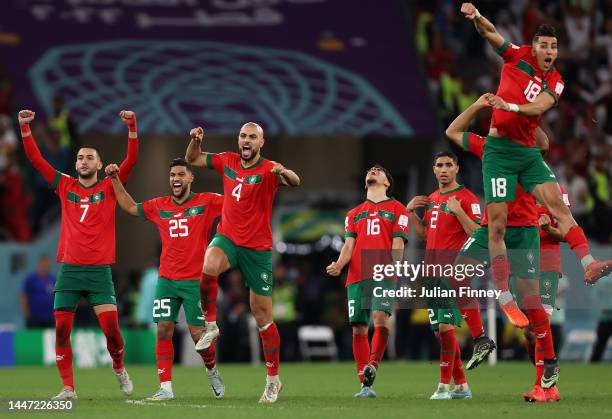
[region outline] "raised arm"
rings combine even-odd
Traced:
[[[481,36],[488,41],[491,46],[495,49],[500,48],[504,43],[504,39],[497,31],[494,25],[490,21],[480,14],[477,8],[471,3],[463,3],[461,7],[461,11],[467,19],[472,20],[476,29]]]
[[[137,122],[135,112],[124,110],[119,113],[121,118],[128,128],[129,133],[128,140],[128,148],[126,157],[120,165],[119,178],[121,182],[125,184],[137,162],[138,158],[138,152],[139,144],[137,132]]]
[[[35,112],[28,110],[21,110],[18,114],[18,119],[20,127],[21,135],[24,147],[25,153],[27,157],[35,168],[39,171],[48,184],[52,184],[57,172],[42,156],[38,147],[32,135],[29,124],[35,117]]]
[[[526,116],[540,116],[555,105],[555,98],[545,90],[537,96],[533,102],[522,104],[506,103],[501,97],[494,95],[489,96],[487,100],[488,100],[489,105],[495,109],[500,109],[509,112],[519,113]]]
[[[197,127],[190,130],[190,142],[188,146],[186,151],[185,160],[190,164],[194,166],[201,167],[208,167],[207,162],[209,153],[202,151],[201,147],[203,140],[204,135],[204,131],[202,127]]]
[[[416,196],[407,204],[406,208],[411,225],[415,228],[415,231],[418,237],[422,240],[427,240],[427,227],[423,224],[423,220],[417,214],[415,210],[418,208],[424,208],[428,205],[429,200],[427,196]]]
[[[134,216],[138,216],[137,205],[136,203],[126,190],[123,183],[120,179],[120,168],[115,164],[109,164],[105,169],[107,176],[111,179],[114,191],[119,205],[121,209],[130,215]]]
[[[454,143],[460,147],[463,148],[462,138],[463,140],[463,134],[469,130],[469,126],[481,110],[489,106],[487,101],[488,97],[492,95],[491,93],[485,93],[475,102],[472,104],[454,119],[445,131],[447,137]]]
[[[288,186],[297,187],[300,183],[300,179],[298,175],[293,171],[286,168],[281,164],[277,162],[274,162],[274,166],[271,170],[271,172],[279,176],[282,184]]]
[[[343,268],[350,262],[355,245],[356,239],[353,237],[347,237],[344,243],[337,261],[331,263],[327,266],[326,271],[329,275],[334,276],[339,276],[341,273]]]

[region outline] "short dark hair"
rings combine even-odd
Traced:
[[[97,147],[90,145],[81,145],[78,150],[85,149],[83,148],[87,148],[95,150],[97,155],[98,155],[99,159],[102,160],[101,155]],[[77,150],[77,155],[78,153],[78,151]]]
[[[447,151],[442,151],[435,154],[433,160],[434,165],[438,158],[444,157],[448,157],[452,159],[455,164],[458,164],[458,158],[456,154],[455,154],[451,151],[445,150]]]
[[[541,24],[537,29],[532,40],[535,41],[541,36],[553,37],[557,38],[557,35],[555,27],[549,24]]]
[[[190,172],[192,172],[192,168],[190,164],[183,158],[181,158],[180,157],[172,160],[169,166],[170,170],[172,167],[179,166],[184,166]]]
[[[372,167],[377,168],[384,172],[388,181],[389,185],[386,190],[386,195],[389,197],[393,196],[392,195],[394,184],[394,180],[392,176],[390,171],[378,163],[377,163],[372,166]]]

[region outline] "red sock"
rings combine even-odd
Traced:
[[[201,352],[199,352],[200,355],[204,362],[205,366],[207,369],[211,369],[215,368],[216,364],[216,352],[215,347],[216,343],[216,339],[214,339],[211,344],[207,351]]]
[[[203,273],[200,282],[200,286],[201,306],[206,322],[212,322],[216,321],[217,308],[216,299],[217,301],[218,283],[218,277],[204,274]]]
[[[278,376],[280,351],[280,336],[276,325],[273,321],[264,331],[260,329],[260,333],[264,355],[264,360],[266,361],[267,373],[268,376]]]
[[[455,336],[455,330],[453,329],[444,332],[440,332],[439,336],[440,346],[440,383],[445,384],[450,384],[451,376],[453,371],[457,342]]]
[[[527,338],[527,336],[523,345],[525,349],[528,354],[531,361],[533,365],[536,365],[536,344],[537,342],[533,333],[531,333],[532,339]]]
[[[171,339],[157,339],[156,344],[156,354],[157,366],[159,378],[160,383],[172,380],[172,371],[174,356],[174,351],[173,344]]]
[[[524,307],[532,329],[533,329],[537,342],[540,345],[544,359],[552,359],[556,357],[554,350],[549,318],[541,303],[539,295],[529,295],[522,298],[523,307]]]
[[[124,342],[120,331],[118,319],[118,314],[116,310],[112,311],[101,312],[98,316],[98,320],[101,328],[106,337],[108,351],[112,359],[113,365],[113,369],[116,371],[122,371],[124,368]]]
[[[358,334],[352,333],[352,347],[358,378],[361,383],[363,380],[363,368],[367,365],[370,354],[370,347],[368,339],[368,334]]]
[[[508,285],[509,271],[508,261],[506,255],[498,255],[491,261],[491,265],[492,273],[497,289],[503,292],[505,291],[509,291]]]
[[[465,320],[468,325],[473,340],[474,340],[484,334],[484,329],[481,316],[480,309],[478,308],[461,308],[460,311],[464,320]]]
[[[381,361],[387,346],[389,333],[388,327],[376,326],[374,330],[372,341],[372,345],[371,352],[369,358],[369,363],[373,365],[377,370]]]
[[[72,358],[72,351],[70,337],[75,313],[67,311],[55,311],[54,314],[56,325],[56,364],[64,387],[68,387],[74,390],[74,384]]]
[[[584,257],[589,255],[590,253],[588,242],[585,236],[584,232],[580,226],[576,225],[571,228],[564,237],[564,241],[566,241],[580,262]]]
[[[536,379],[535,384],[539,386],[541,383],[541,378],[543,374],[544,370],[544,358],[542,348],[539,342],[540,341],[536,341],[535,346],[535,359],[536,375]]]
[[[455,386],[459,385],[467,383],[466,382],[463,365],[462,364],[460,347],[458,341],[456,341],[456,345],[455,354],[454,364],[452,374]]]

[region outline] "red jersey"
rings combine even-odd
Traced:
[[[57,257],[57,262],[79,265],[107,265],[115,262],[115,215],[116,199],[110,178],[106,178],[89,187],[84,186],[75,178],[55,170],[42,156],[31,134],[23,139],[24,147],[27,157],[50,185],[58,196],[61,204],[61,216],[60,237],[58,246]],[[122,183],[126,182],[137,161],[138,149],[138,140],[130,138],[128,142],[128,150],[126,159],[121,163],[119,177]]]
[[[532,54],[532,46],[527,45],[519,47],[506,41],[497,51],[504,60],[499,87],[496,94],[508,103],[525,104],[535,101],[536,97],[542,92],[550,93],[556,104],[564,89],[564,84],[561,76],[554,66],[546,72],[539,69],[535,58]],[[491,121],[491,127],[496,128],[500,136],[508,138],[513,141],[528,147],[536,147],[535,130],[540,124],[542,116],[527,116],[512,112],[508,112],[500,109],[494,109]]]
[[[201,277],[205,251],[210,239],[211,230],[215,219],[221,216],[223,201],[223,195],[211,193],[195,193],[191,192],[187,199],[179,205],[172,196],[161,197],[146,201],[137,205],[139,215],[144,220],[149,220],[155,223],[159,232],[162,244],[162,250],[160,259],[159,276],[171,280],[193,280]]]
[[[516,197],[514,202],[507,202],[507,227],[524,227],[539,226],[538,213],[536,207],[536,201],[534,197],[523,190],[521,186],[517,183]],[[477,156],[482,160],[486,138],[472,133],[465,132],[463,136],[463,149]],[[487,210],[485,206],[483,219],[481,225],[488,226],[487,214]]]
[[[430,264],[437,263],[443,264],[453,262],[456,254],[468,238],[467,234],[454,214],[446,207],[446,201],[453,195],[460,203],[462,208],[471,219],[479,224],[481,216],[480,201],[471,191],[461,184],[460,186],[447,192],[441,192],[438,190],[429,195],[430,202],[426,209],[423,223],[427,228],[426,251],[426,263]]]
[[[255,250],[272,250],[271,216],[272,206],[277,189],[281,184],[280,177],[271,172],[273,165],[271,161],[261,157],[256,164],[248,168],[242,168],[240,154],[231,152],[226,152],[217,154],[207,153],[207,167],[212,168],[223,176],[224,199],[223,204],[222,217],[217,232],[229,238],[235,245]]]
[[[391,253],[380,252],[380,250],[392,250],[393,238],[400,237],[406,240],[408,236],[408,218],[405,206],[396,200],[390,198],[377,203],[368,200],[349,211],[345,219],[345,236],[356,238],[355,245],[352,253],[346,283],[348,285],[365,280],[372,279],[372,265],[379,263],[392,263]],[[368,260],[361,260],[364,251]],[[371,251],[368,256],[367,251]]]
[[[542,229],[539,229],[540,235],[541,263],[541,272],[553,271],[557,272],[561,272],[560,242],[555,239]],[[537,205],[538,216],[545,214],[551,218],[551,227],[557,227],[557,223],[544,205],[538,201],[536,201]],[[559,184],[562,193],[563,201],[569,208],[571,204],[567,191]]]

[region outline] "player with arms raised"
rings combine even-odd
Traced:
[[[426,241],[426,265],[445,265],[452,264],[462,245],[472,233],[478,229],[481,215],[479,199],[456,180],[459,169],[457,156],[448,150],[435,154],[433,170],[438,182],[438,190],[427,196],[418,196],[412,199],[406,207],[411,222],[419,238]],[[440,344],[440,381],[437,389],[431,397],[432,400],[457,399],[466,399],[473,398],[465,377],[461,360],[460,347],[455,335],[455,326],[460,326],[462,317],[453,299],[435,298],[428,298],[429,315],[431,326]],[[426,277],[425,287],[432,290],[449,287],[445,278],[434,278]],[[418,208],[425,208],[425,215],[422,220],[414,211]],[[450,385],[451,374],[456,387],[451,392]]]
[[[404,206],[396,200],[391,198],[393,180],[389,171],[379,165],[375,165],[366,173],[365,184],[367,191],[367,200],[347,213],[345,222],[346,238],[338,259],[327,267],[327,273],[333,276],[339,276],[343,268],[350,263],[346,282],[349,322],[352,327],[353,353],[357,369],[357,375],[362,384],[361,390],[354,396],[358,398],[377,397],[372,387],[377,371],[387,346],[389,333],[389,321],[393,308],[392,298],[372,296],[373,288],[363,285],[372,285],[372,266],[377,263],[388,264],[403,257],[404,244],[408,233],[408,218]],[[395,289],[394,279],[386,279],[374,285],[383,289]],[[371,351],[368,339],[370,313],[372,313],[374,328]]]
[[[30,131],[29,123],[35,118],[35,113],[29,110],[21,110],[18,115],[24,147],[27,157],[55,192],[60,200],[62,213],[57,258],[60,266],[54,292],[54,314],[56,322],[56,362],[64,388],[53,400],[69,400],[77,398],[74,384],[70,337],[75,311],[82,295],[92,306],[107,340],[107,348],[112,359],[113,369],[120,384],[121,391],[127,396],[133,392],[133,385],[124,367],[124,343],[119,327],[115,294],[110,265],[115,262],[115,213],[116,199],[110,179],[98,180],[98,171],[102,169],[102,161],[98,152],[93,146],[83,146],[78,150],[75,167],[78,179],[56,170],[43,158]],[[121,163],[120,182],[126,182],[137,161],[138,151],[137,127],[135,114],[130,111],[121,111],[120,116],[129,129],[127,158]]]
[[[183,305],[190,334],[195,344],[204,333],[205,322],[202,314],[211,311],[205,304],[212,305],[216,304],[215,299],[208,295],[200,296],[200,278],[204,260],[204,253],[209,242],[214,221],[221,215],[223,199],[222,195],[211,193],[192,193],[191,188],[194,177],[188,163],[182,158],[176,158],[170,164],[169,181],[172,195],[153,199],[137,204],[125,189],[119,179],[120,169],[117,165],[112,164],[106,167],[106,173],[112,180],[113,187],[120,207],[130,215],[154,222],[159,232],[162,244],[159,273],[153,308],[153,319],[157,324],[156,356],[160,387],[156,393],[146,400],[161,401],[174,399],[171,380],[174,355],[172,337],[181,305]],[[214,343],[208,350],[200,353],[207,370],[207,375],[215,398],[220,399],[224,394],[224,384],[216,368]]]
[[[592,283],[612,271],[612,260],[596,261],[591,254],[587,240],[582,229],[578,226],[564,202],[554,175],[544,161],[536,144],[535,130],[539,126],[543,114],[557,103],[564,89],[562,78],[553,65],[558,55],[556,30],[551,25],[542,25],[537,29],[531,45],[517,46],[510,43],[499,34],[493,24],[480,14],[472,3],[462,3],[461,10],[466,18],[473,21],[477,31],[500,54],[504,61],[499,88],[496,95],[490,95],[487,99],[489,106],[493,106],[493,115],[483,158],[483,179],[489,219],[489,250],[494,278],[500,291],[508,291],[509,270],[504,239],[508,211],[506,203],[515,201],[517,184],[545,205],[558,223],[558,229],[585,269],[585,281]],[[518,310],[505,313],[515,325],[525,324],[525,316]]]
[[[273,200],[279,185],[298,186],[301,181],[296,174],[279,163],[264,159],[260,154],[265,141],[263,130],[257,123],[249,122],[241,127],[238,138],[239,153],[227,152],[217,154],[204,152],[200,148],[205,133],[201,127],[192,129],[190,133],[191,139],[186,154],[186,160],[193,165],[213,169],[223,177],[224,200],[221,220],[216,234],[205,254],[204,275],[216,276],[234,267],[239,268],[250,291],[250,302],[251,310],[259,328],[267,370],[266,385],[259,403],[275,403],[282,388],[278,372],[280,337],[272,316],[272,234],[270,225]],[[205,348],[218,331],[215,325],[211,327],[207,324],[206,332],[195,347],[199,350]]]

